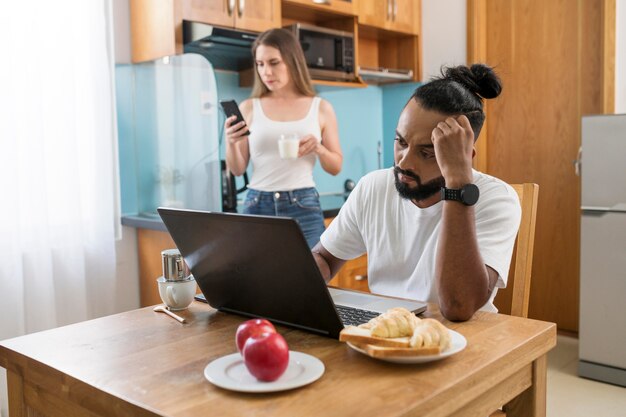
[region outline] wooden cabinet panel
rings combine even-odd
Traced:
[[[235,22],[235,26],[240,29],[261,32],[276,27],[280,27],[281,19],[280,0],[236,0],[237,6],[237,10]]]
[[[334,13],[348,15],[356,15],[357,9],[355,5],[356,0],[348,1],[350,0],[283,0],[283,4],[290,4],[301,5],[313,9]],[[365,0],[365,2],[379,2],[379,0]]]
[[[228,27],[234,27],[235,23],[235,16],[236,0],[183,0],[183,19],[198,22]]]
[[[359,23],[362,24],[392,31],[414,34],[418,34],[421,5],[421,0],[361,0],[359,3]]]
[[[162,250],[177,248],[169,234],[166,232],[147,229],[137,229],[137,239],[139,266],[140,282],[140,305],[143,307],[161,303],[156,281],[158,277],[162,276],[162,267],[161,254]]]
[[[271,28],[280,26],[280,0],[191,0],[184,0],[183,13],[183,19],[192,21],[227,27],[235,27],[240,29],[261,32]]]
[[[385,28],[391,16],[391,0],[385,0],[371,1],[369,0],[361,0],[359,3],[359,14],[358,12],[359,23],[373,26],[381,28]]]
[[[391,30],[415,34],[418,33],[420,13],[420,8],[421,2],[418,0],[393,0],[392,11],[392,18],[387,28]]]
[[[130,0],[130,19],[132,54],[132,62],[142,62],[152,60],[182,52],[182,45],[177,44],[182,34],[180,30],[181,12],[180,2],[173,0],[160,0],[156,6],[154,0]]]

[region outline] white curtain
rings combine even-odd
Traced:
[[[113,87],[113,56],[111,48],[110,0],[4,1],[0,8],[0,182],[0,340],[104,315],[115,312],[115,240],[117,204],[117,158]],[[0,412],[7,417],[4,370],[0,368]]]

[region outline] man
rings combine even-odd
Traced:
[[[419,87],[404,108],[398,121],[394,147],[394,168],[372,172],[362,178],[313,251],[318,266],[327,283],[347,260],[368,253],[368,282],[372,293],[437,302],[443,315],[450,320],[469,320],[477,310],[497,311],[492,301],[498,288],[505,287],[512,252],[521,214],[518,197],[514,190],[504,182],[472,169],[472,160],[475,154],[474,145],[485,118],[481,98],[496,98],[501,92],[500,81],[491,68],[484,65],[449,67],[441,77]]]

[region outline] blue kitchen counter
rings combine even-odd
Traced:
[[[122,216],[122,225],[130,227],[162,231],[167,231],[167,230],[158,213],[141,213],[139,214],[127,214]],[[337,215],[344,201],[344,197],[335,193],[331,195],[325,195],[322,193],[320,197],[320,202],[323,210],[324,218],[332,218]],[[239,209],[240,213],[243,210]]]

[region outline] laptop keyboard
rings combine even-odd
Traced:
[[[357,325],[362,324],[367,322],[371,319],[380,315],[380,313],[372,311],[358,309],[344,306],[336,305],[336,309],[341,320],[344,325]]]

